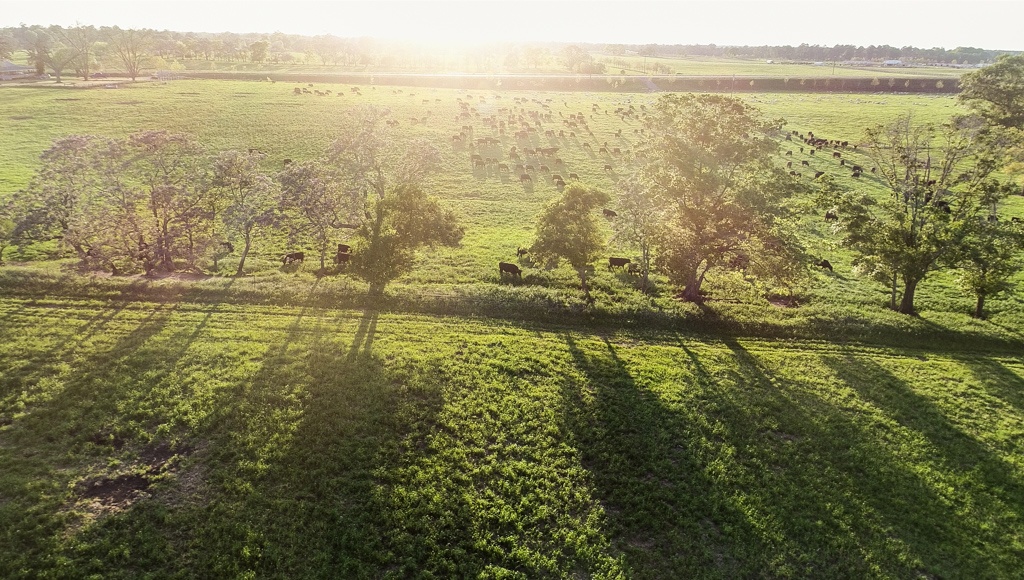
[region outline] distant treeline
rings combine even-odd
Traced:
[[[549,90],[553,91],[690,92],[858,92],[921,93],[950,94],[959,92],[959,81],[952,78],[909,78],[887,77],[865,78],[808,78],[676,76],[560,75],[443,75],[270,73],[209,72],[198,71],[184,74],[189,78],[249,80],[271,80],[277,82],[351,84],[355,85],[408,86],[473,90]]]
[[[900,48],[887,45],[874,45],[866,46],[844,45],[826,46],[802,44],[798,46],[720,46],[712,44],[706,45],[604,45],[606,50],[619,56],[632,52],[648,56],[683,56],[738,57],[788,61],[827,62],[903,60],[908,62],[938,64],[975,64],[994,61],[1001,54],[1017,54],[1018,51],[992,50],[970,47],[959,47],[949,50],[941,48],[926,49],[908,46]]]
[[[78,74],[109,70],[160,70],[176,66],[193,70],[195,61],[336,67],[369,67],[380,70],[401,70],[427,72],[458,70],[480,72],[532,72],[555,69],[583,73],[604,73],[605,64],[593,61],[594,52],[622,56],[631,54],[655,57],[737,57],[800,62],[877,62],[894,59],[916,64],[969,65],[994,61],[999,55],[1013,52],[969,47],[924,49],[913,47],[835,45],[761,46],[581,44],[559,43],[491,43],[443,53],[421,43],[361,38],[343,38],[331,35],[306,36],[280,33],[207,33],[125,29],[82,25],[71,27],[27,25],[0,28],[0,59],[15,58],[20,64],[32,66],[40,74],[48,70],[73,70]]]

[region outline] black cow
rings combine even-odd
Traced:
[[[624,268],[631,263],[631,260],[627,258],[617,257],[609,257],[609,264],[608,269],[611,270],[614,268]]]
[[[521,278],[522,272],[520,268],[516,265],[511,263],[499,262],[499,276],[507,273],[515,277]]]
[[[821,259],[823,260],[818,261],[815,265],[824,269],[826,269],[831,272],[834,272],[833,267],[830,262],[826,259]]]
[[[605,208],[602,210],[604,216],[610,218],[617,217],[617,212],[614,212],[616,211],[609,209]]]
[[[337,252],[333,259],[335,265],[340,266],[344,264],[348,264],[351,258],[351,253],[343,252]]]
[[[815,174],[814,179],[817,179],[825,175],[825,172],[823,171],[817,171]]]
[[[839,220],[837,213],[834,211],[831,210],[827,211],[824,218],[826,222],[837,221]]]
[[[517,249],[517,257],[521,258],[521,257],[525,256],[528,252],[528,250],[524,248],[520,247],[518,248]]]
[[[234,247],[232,243],[225,241],[220,244],[222,248],[222,249],[226,250],[224,251],[229,254],[234,252]]]
[[[337,252],[340,253],[350,253],[351,249],[349,245],[340,243],[337,246]]]
[[[801,163],[801,165],[805,166],[809,166],[809,162],[806,160],[802,160]]]
[[[304,252],[293,252],[286,254],[283,258],[283,265],[287,265],[298,262],[304,262]]]

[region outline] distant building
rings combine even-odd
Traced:
[[[0,60],[0,80],[10,80],[16,77],[34,72],[33,67],[18,65],[8,60]]]
[[[887,60],[883,62],[883,66],[904,66],[904,65],[901,60]]]

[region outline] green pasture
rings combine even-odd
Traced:
[[[620,56],[600,55],[595,58],[606,65],[608,74],[618,74],[623,67],[627,74],[658,74],[652,68],[657,65],[669,68],[669,74],[692,76],[727,76],[731,75],[763,77],[790,78],[797,80],[804,78],[876,78],[883,80],[893,77],[959,78],[967,69],[926,66],[907,66],[895,67],[873,66],[857,66],[840,63],[824,62],[820,65],[809,63],[777,62],[769,63],[764,59],[693,57],[661,57],[629,55]]]
[[[578,295],[574,274],[567,270],[544,271],[522,261],[527,273],[522,286],[499,280],[496,262],[515,259],[515,248],[531,244],[535,217],[543,205],[558,193],[550,176],[577,173],[585,181],[615,193],[615,181],[629,170],[624,155],[641,136],[640,120],[616,116],[615,109],[633,107],[638,111],[655,101],[657,94],[567,93],[502,90],[483,91],[363,86],[357,94],[350,85],[316,85],[312,90],[331,90],[331,96],[294,95],[292,83],[224,81],[171,81],[120,85],[117,89],[10,88],[0,89],[5,106],[0,131],[0,198],[16,194],[38,166],[38,156],[56,137],[76,133],[116,136],[150,128],[190,133],[211,151],[257,148],[267,153],[266,170],[281,170],[284,158],[303,159],[322,154],[337,131],[344,112],[358,104],[371,103],[390,108],[403,136],[429,138],[443,150],[444,169],[431,180],[430,191],[458,211],[467,231],[461,248],[423,251],[418,267],[395,285],[416,295],[483,294],[505,299],[575,306]],[[848,164],[870,165],[862,150],[854,150],[867,127],[911,111],[919,121],[940,122],[961,109],[951,97],[920,95],[823,94],[744,94],[769,117],[787,119],[786,129],[852,143],[841,155]],[[835,276],[817,275],[810,295],[819,302],[875,308],[885,302],[884,289],[851,274],[848,255],[836,245],[836,236],[821,222],[818,210],[804,203],[804,235],[810,251],[839,265]],[[878,180],[867,172],[859,181],[827,151],[799,152],[800,142],[780,139],[779,164],[791,161],[807,185],[816,171],[824,171],[845,186],[880,191]],[[543,172],[535,160],[532,184],[522,185],[514,172],[473,171],[469,158],[473,152],[507,162],[510,147],[556,146],[562,163]],[[664,284],[653,298],[636,294],[633,279],[596,267],[598,292],[612,308],[664,311],[679,310]],[[973,300],[955,288],[953,276],[935,276],[920,293],[921,309],[968,313]],[[482,121],[504,109],[551,114],[528,141],[501,135]],[[735,279],[720,276],[709,280],[709,288],[722,299],[767,304],[762,295],[749,291]],[[257,246],[254,258],[271,269],[283,248],[278,240]],[[452,144],[452,136],[471,124],[474,138],[496,136],[501,145]],[[561,122],[573,113],[586,113],[592,134],[568,128]],[[1015,316],[1018,302],[1012,297],[990,303],[995,316]],[[1000,210],[1006,216],[1024,215],[1019,197]],[[467,119],[458,117],[460,99],[473,105],[476,116]],[[609,255],[633,255],[630,248],[609,247]],[[9,249],[8,262],[20,260]],[[609,153],[599,152],[606,143]]]
[[[1012,578],[1024,563],[1024,369],[1017,349],[913,348],[617,330],[328,308],[209,303],[0,298],[0,531],[0,576],[5,578],[270,577],[690,578],[783,577]]]
[[[159,128],[191,134],[211,151],[259,148],[269,172],[324,152],[347,109],[362,102],[390,107],[404,138],[427,137],[441,148],[445,164],[428,189],[459,214],[467,232],[461,247],[423,250],[414,269],[371,300],[364,284],[343,273],[317,278],[313,259],[295,269],[280,267],[281,239],[260,239],[243,277],[231,277],[237,258],[222,260],[220,270],[155,278],[82,274],[71,259],[48,259],[46,246],[7,251],[0,273],[0,578],[315,578],[692,578],[1014,578],[1024,566],[1024,336],[1024,300],[1014,295],[991,301],[988,321],[969,319],[973,299],[958,289],[952,271],[931,276],[918,289],[919,318],[887,312],[885,289],[856,275],[835,234],[805,198],[796,201],[807,251],[834,263],[835,273],[814,272],[792,308],[733,274],[709,279],[708,303],[679,303],[664,279],[655,275],[653,295],[638,293],[633,277],[595,265],[592,308],[585,304],[573,271],[538,269],[525,257],[523,281],[500,280],[496,266],[532,241],[534,219],[557,192],[549,176],[574,174],[615,194],[615,180],[628,171],[624,153],[641,137],[639,120],[618,118],[614,109],[650,106],[657,94],[457,90],[317,84],[331,96],[294,95],[290,82],[171,81],[120,85],[118,89],[0,87],[0,200],[19,194],[52,139],[78,133],[114,136]],[[860,145],[864,128],[912,110],[917,120],[940,122],[959,109],[951,97],[910,95],[746,94],[768,116],[788,119],[786,129],[851,142],[840,158],[870,168]],[[510,145],[557,147],[561,165],[532,171],[532,185],[496,171],[472,171],[471,153],[507,160]],[[791,161],[809,185],[814,171],[825,171],[843,185],[883,193],[870,172],[856,181],[829,151],[811,152],[780,136],[779,165]],[[527,142],[499,134],[482,121],[504,108],[552,114]],[[463,125],[472,125],[474,137],[498,136],[500,147],[452,144]],[[573,112],[587,115],[593,135],[561,124]],[[999,208],[1004,217],[1024,216],[1020,197]],[[458,118],[459,99],[472,105],[480,117]],[[608,255],[633,256],[632,248],[609,247]]]

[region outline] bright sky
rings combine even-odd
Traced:
[[[84,24],[199,32],[281,32],[307,35],[332,34],[344,37],[362,36],[453,43],[476,43],[492,41],[559,41],[563,42],[749,45],[848,44],[955,48],[959,46],[1024,51],[1024,1],[827,0],[803,1],[751,0],[650,2],[537,0],[418,1],[286,0],[0,0],[0,26]]]

